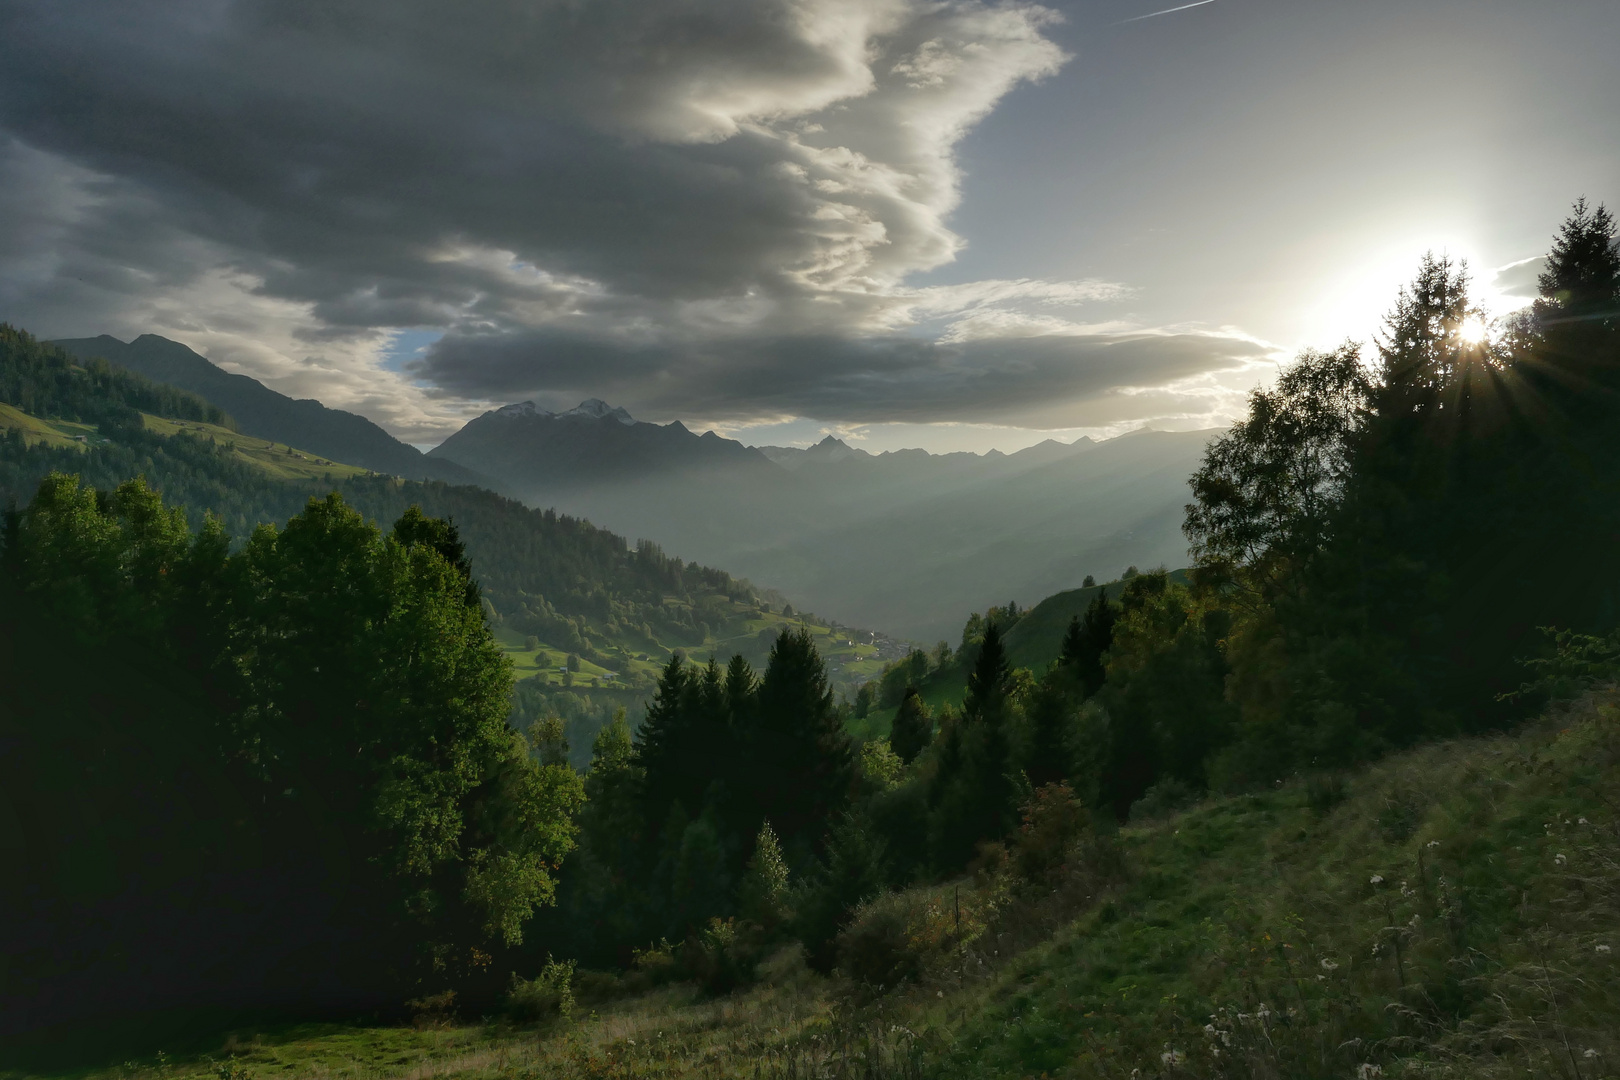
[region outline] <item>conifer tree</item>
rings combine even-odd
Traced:
[[[996,624],[992,621],[987,624],[973,669],[969,674],[963,703],[964,713],[973,720],[981,720],[993,715],[999,720],[999,712],[1007,691],[1010,671],[1001,636]]]
[[[908,687],[894,719],[889,740],[891,748],[906,764],[910,764],[932,740],[934,723],[931,715],[914,687]]]
[[[783,631],[774,644],[758,694],[753,757],[755,806],[762,819],[772,820],[792,860],[804,859],[821,838],[829,818],[846,804],[854,775],[853,749],[837,718],[823,663],[807,630]]]
[[[1106,590],[1099,590],[1092,598],[1080,623],[1078,638],[1073,640],[1071,652],[1070,639],[1066,638],[1062,662],[1074,670],[1083,697],[1089,698],[1100,690],[1106,678],[1104,658],[1112,644],[1118,608],[1107,599]]]

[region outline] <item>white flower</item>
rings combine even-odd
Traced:
[[[1161,1062],[1166,1065],[1172,1067],[1176,1067],[1182,1064],[1185,1059],[1185,1055],[1181,1052],[1177,1050],[1168,1050],[1161,1054]]]
[[[1583,816],[1578,818],[1577,824],[1582,825],[1588,825],[1589,823],[1588,819]]]
[[[1337,969],[1339,965],[1335,961],[1325,958],[1320,961],[1320,966],[1326,971],[1331,972]]]
[[[1590,1059],[1600,1056],[1598,1050],[1589,1048],[1584,1052],[1583,1057]]]
[[[1601,955],[1609,955],[1612,951],[1611,946],[1607,944],[1600,944],[1596,946],[1596,952]]]
[[[1431,849],[1436,848],[1440,846],[1440,842],[1437,838],[1436,840],[1432,840],[1427,843],[1426,847]]]
[[[1369,879],[1371,884],[1376,885],[1382,884],[1385,880],[1382,875],[1375,874]]]
[[[1562,866],[1567,864],[1567,859],[1565,855],[1561,853],[1555,855],[1554,861],[1557,865]]]

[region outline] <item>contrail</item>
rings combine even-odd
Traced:
[[[1122,25],[1128,23],[1187,10],[1215,2],[1213,0],[1194,0],[1194,2],[1122,20],[1114,25]]]

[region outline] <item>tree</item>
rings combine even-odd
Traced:
[[[38,654],[2,674],[8,690],[3,736],[45,781],[127,831],[115,838],[121,864],[67,834],[51,846],[65,857],[101,859],[117,885],[77,928],[48,929],[11,910],[4,920],[69,953],[107,957],[83,974],[109,989],[137,973],[143,997],[190,993],[205,969],[220,1000],[267,1001],[333,979],[357,1000],[397,1000],[415,963],[438,963],[448,979],[466,974],[472,950],[514,947],[536,908],[553,901],[556,867],[573,846],[580,782],[568,766],[535,762],[524,739],[506,725],[512,679],[462,567],[439,550],[454,530],[411,516],[386,536],[336,496],[312,501],[280,531],[265,525],[235,554],[217,522],[191,536],[181,515],[138,480],[102,494],[55,475],[7,529],[1,622],[27,616]],[[99,642],[107,662],[64,679],[61,667],[73,641]],[[49,723],[94,739],[94,751],[40,738]],[[87,760],[100,762],[91,789],[71,781]],[[244,982],[218,973],[222,955],[255,977]],[[7,791],[23,799],[32,782],[12,771]],[[92,1005],[113,991],[79,987]]]
[[[1616,243],[1616,224],[1610,212],[1601,203],[1594,211],[1583,197],[1575,203],[1570,217],[1566,219],[1555,237],[1543,272],[1538,277],[1539,296],[1533,308],[1537,322],[1543,330],[1576,321],[1589,321],[1612,328],[1620,319],[1617,303],[1620,299],[1620,249]]]
[[[998,713],[1007,693],[1010,670],[999,630],[993,621],[987,624],[974,665],[968,676],[963,705],[965,715],[978,721]]]
[[[1070,630],[1065,636],[1059,664],[1072,671],[1079,685],[1082,698],[1087,698],[1097,693],[1106,679],[1104,659],[1113,641],[1114,626],[1117,619],[1117,607],[1109,601],[1105,590],[1100,590],[1092,597],[1082,618],[1071,622]]]
[[[853,750],[836,717],[823,663],[807,630],[784,630],[774,643],[759,691],[753,748],[754,774],[752,792],[760,818],[772,821],[792,861],[804,859],[823,834],[829,818],[844,807],[854,778]]]
[[[742,915],[769,931],[781,924],[789,915],[790,873],[775,832],[767,820],[761,826],[740,889],[740,909]]]
[[[1243,570],[1242,580],[1263,592],[1278,586],[1298,563],[1327,543],[1330,520],[1349,476],[1353,439],[1366,419],[1373,385],[1361,362],[1359,347],[1350,342],[1332,352],[1307,351],[1280,377],[1274,389],[1251,391],[1248,415],[1206,448],[1202,465],[1190,480],[1194,501],[1187,505],[1184,527],[1196,563],[1222,580],[1232,580]],[[1399,358],[1386,356],[1386,370],[1420,382],[1435,362],[1418,356],[1427,346],[1428,323],[1412,309],[1392,331],[1391,342],[1408,351]],[[1438,291],[1460,312],[1444,275],[1438,284],[1420,278],[1417,288],[1422,296]],[[1418,302],[1403,294],[1402,304],[1414,305]]]
[[[861,684],[857,691],[854,706],[854,714],[857,719],[865,719],[868,715],[873,704],[876,699],[876,683],[869,681]]]
[[[836,939],[856,907],[878,894],[887,883],[886,863],[887,854],[884,842],[873,834],[867,821],[855,813],[842,813],[835,820],[825,845],[825,856],[816,862],[796,900],[796,929],[807,950],[807,961],[815,970],[830,972],[836,959]]]
[[[909,765],[932,740],[934,724],[933,719],[915,688],[908,688],[900,704],[893,723],[890,736],[890,746],[903,762]]]

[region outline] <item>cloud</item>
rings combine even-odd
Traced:
[[[559,404],[593,388],[628,406],[635,415],[700,417],[707,421],[746,421],[764,417],[810,416],[837,423],[969,421],[1060,428],[1097,425],[1121,395],[1221,372],[1248,371],[1273,357],[1267,345],[1233,334],[1187,333],[1038,334],[940,341],[897,335],[768,337],[750,334],[680,343],[635,344],[546,330],[523,335],[446,336],[426,351],[425,372],[437,383],[472,397],[512,398],[551,393]]]
[[[497,0],[127,0],[114,14],[94,0],[14,0],[0,11],[0,259],[0,315],[48,335],[165,333],[286,391],[361,410],[416,441],[447,433],[484,402],[530,392],[607,396],[657,414],[756,417],[795,413],[837,422],[1001,418],[1039,424],[1130,386],[1149,386],[1253,359],[1255,346],[1216,335],[1141,333],[1058,310],[1128,298],[1118,282],[1010,280],[915,288],[907,278],[951,263],[963,243],[947,223],[961,196],[956,144],[1015,85],[1054,74],[1068,59],[1047,33],[1058,16],[1037,4],[972,0]],[[382,368],[391,341],[408,327],[445,331],[420,362],[402,374]]]

